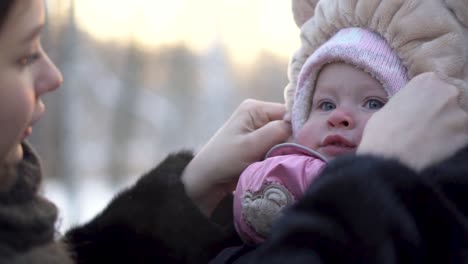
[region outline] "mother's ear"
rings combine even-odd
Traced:
[[[447,6],[455,15],[458,20],[466,27],[468,27],[468,0],[444,0]]]
[[[316,4],[320,1],[318,0],[292,0],[292,9],[295,22],[298,27],[300,27],[308,20],[312,17],[313,17]]]

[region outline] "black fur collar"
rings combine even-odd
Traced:
[[[55,259],[58,261],[53,263],[70,263],[66,252],[61,246],[54,242],[55,230],[55,222],[57,218],[57,209],[53,204],[41,196],[38,192],[41,181],[41,169],[37,156],[28,144],[23,144],[24,154],[24,160],[14,168],[7,168],[3,167],[0,172],[0,177],[9,179],[8,188],[3,188],[0,194],[0,263],[44,263],[44,257]]]

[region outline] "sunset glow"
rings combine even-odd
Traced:
[[[284,0],[173,0],[169,1],[155,0],[80,0],[75,3],[76,16],[79,27],[88,32],[97,39],[105,41],[126,41],[132,39],[141,44],[150,47],[157,47],[183,43],[196,52],[202,52],[216,44],[221,44],[227,49],[231,57],[239,63],[250,63],[261,50],[268,51],[282,57],[288,58],[299,45],[298,31],[292,19],[290,1]]]

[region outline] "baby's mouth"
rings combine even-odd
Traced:
[[[357,146],[349,140],[339,135],[332,135],[326,137],[320,146],[320,152],[330,157],[334,157],[355,152]]]
[[[349,140],[339,135],[329,135],[331,136],[327,136],[323,141],[321,145],[323,147],[330,146],[334,146],[350,148],[356,148],[356,144],[353,143]]]

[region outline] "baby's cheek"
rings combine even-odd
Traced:
[[[370,115],[365,116],[362,121],[361,121],[359,126],[357,127],[356,132],[357,134],[356,137],[358,145],[360,143],[366,126],[369,120],[373,114],[368,114]]]
[[[316,132],[309,129],[305,129],[305,126],[298,134],[297,138],[295,143],[305,146],[312,149],[317,149],[318,145],[318,139],[317,141],[318,136]]]

